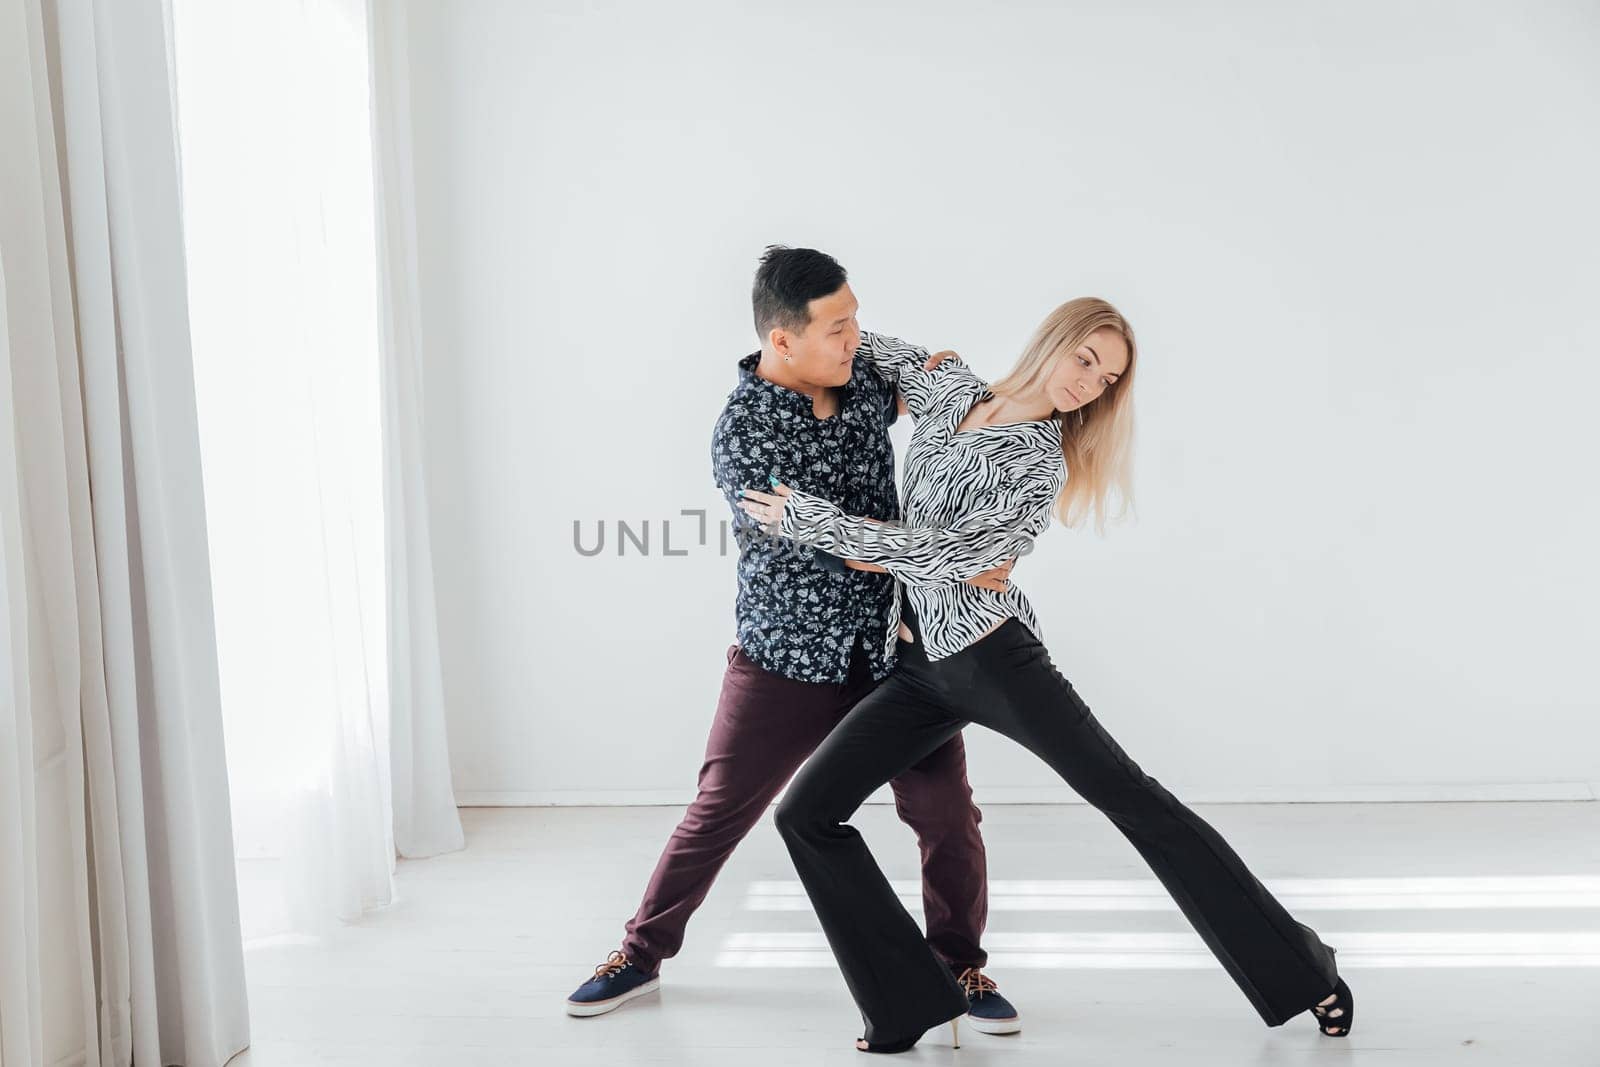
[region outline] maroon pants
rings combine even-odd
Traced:
[[[875,687],[858,640],[846,682],[833,684],[797,681],[756,667],[736,644],[729,648],[727,667],[698,782],[698,792],[661,854],[637,914],[628,922],[622,948],[632,963],[648,974],[680,950],[687,922],[705,897],[722,866],[788,780],[846,713]],[[891,782],[899,817],[915,831],[920,846],[927,941],[936,953],[959,970],[987,963],[979,941],[987,918],[986,856],[979,828],[980,816],[967,781],[963,739],[959,733]]]

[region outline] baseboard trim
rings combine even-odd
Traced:
[[[1369,803],[1436,803],[1600,801],[1600,782],[1549,782],[1545,783],[1479,783],[1309,787],[1257,786],[1223,789],[1168,787],[1187,804]],[[603,790],[457,791],[458,807],[631,806],[686,806],[693,798],[693,790]],[[1009,804],[1062,804],[1085,803],[1079,795],[1065,786],[974,788],[974,797],[979,806]],[[867,803],[892,803],[889,792],[884,788]]]

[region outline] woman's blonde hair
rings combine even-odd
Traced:
[[[1133,331],[1124,317],[1106,300],[1084,296],[1061,304],[1044,319],[1010,372],[989,387],[999,397],[1042,388],[1053,371],[1056,358],[1068,358],[1095,330],[1110,329],[1120,333],[1128,350],[1129,364],[1117,380],[1094,400],[1073,412],[1056,412],[1054,417],[1061,427],[1067,480],[1057,499],[1054,513],[1064,526],[1076,526],[1092,511],[1097,531],[1103,533],[1107,518],[1120,518],[1132,502],[1131,479],[1131,450],[1134,422],[1131,389],[1137,363],[1137,351]],[[1114,515],[1109,512],[1112,497],[1117,496],[1119,505]]]

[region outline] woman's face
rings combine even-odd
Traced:
[[[1102,328],[1092,332],[1074,351],[1056,356],[1054,368],[1046,382],[1046,392],[1058,411],[1072,411],[1089,404],[1113,385],[1127,369],[1130,358],[1126,343],[1119,332],[1110,328]]]

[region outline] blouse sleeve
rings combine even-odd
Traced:
[[[931,355],[926,348],[895,338],[863,331],[861,343],[856,350],[856,357],[864,360],[881,378],[898,387],[907,404],[908,412],[919,420],[934,407],[936,387],[939,382],[954,374],[976,377],[959,356],[948,357],[933,371],[924,370],[924,365]]]
[[[1034,540],[1048,527],[1052,508],[1061,483],[1060,469],[997,486],[988,492],[956,527],[915,527],[845,515],[835,504],[820,497],[791,488],[778,528],[779,535],[846,558],[879,565],[909,584],[934,584],[967,579],[1031,551]]]

